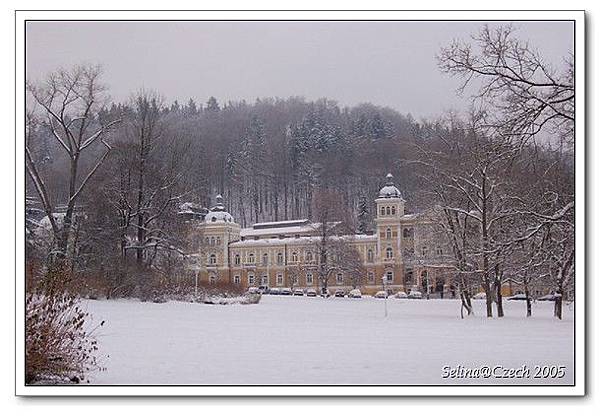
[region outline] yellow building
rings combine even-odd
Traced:
[[[257,286],[311,288],[319,289],[318,250],[320,224],[311,223],[308,219],[260,223],[242,229],[225,209],[222,197],[218,195],[214,206],[192,232],[192,237],[200,241],[199,250],[196,254],[196,271],[202,283],[226,282],[247,287]],[[431,233],[431,223],[424,214],[405,214],[405,202],[399,190],[394,184],[392,175],[388,174],[384,185],[375,199],[376,208],[375,231],[372,235],[361,234],[337,236],[357,250],[363,263],[365,274],[359,280],[362,293],[373,293],[385,287],[392,292],[418,290],[425,296],[427,291],[438,296],[452,296],[454,291],[447,261],[447,246]],[[356,284],[356,279],[352,280],[342,272],[334,272],[328,279],[328,288],[334,290],[339,288],[350,289]]]

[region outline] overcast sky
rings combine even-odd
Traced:
[[[280,97],[301,96],[311,99],[326,97],[345,105],[367,102],[390,107],[417,117],[433,117],[449,109],[463,110],[467,99],[455,97],[457,81],[439,72],[434,58],[440,47],[448,44],[454,38],[467,38],[482,27],[483,22],[27,22],[27,77],[35,79],[52,70],[83,62],[103,64],[105,72],[104,80],[109,86],[112,99],[125,101],[133,91],[142,88],[156,89],[170,102],[176,99],[184,103],[191,97],[203,103],[212,94],[220,101],[245,99],[251,102],[258,97],[276,96]],[[573,28],[571,22],[515,22],[520,38],[529,40],[549,61],[558,66],[573,47]]]

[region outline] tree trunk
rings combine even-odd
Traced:
[[[524,290],[525,288],[526,301],[526,305],[527,309],[526,314],[527,317],[531,317],[532,313],[532,305],[529,290],[529,288],[527,284],[525,284]]]

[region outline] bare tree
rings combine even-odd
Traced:
[[[486,24],[480,32],[472,37],[472,43],[455,41],[449,46],[441,50],[437,60],[442,71],[461,78],[463,82],[458,91],[462,92],[477,80],[480,84],[474,100],[489,108],[491,117],[490,123],[505,135],[531,138],[546,128],[551,132],[558,132],[560,137],[565,138],[572,144],[574,120],[574,101],[575,97],[574,80],[574,63],[572,55],[567,58],[565,71],[560,73],[547,64],[536,50],[529,44],[518,39],[512,26],[499,26],[493,30]]]
[[[105,88],[101,83],[101,68],[96,66],[77,66],[69,70],[59,70],[48,75],[43,83],[27,82],[27,91],[31,100],[28,109],[25,150],[27,172],[33,183],[50,223],[54,239],[53,259],[66,259],[74,249],[71,245],[73,233],[73,225],[76,205],[86,187],[108,156],[112,148],[108,140],[109,133],[121,119],[104,120],[98,115],[105,98]],[[36,115],[68,159],[68,185],[65,214],[61,222],[55,217],[57,201],[52,195],[34,154],[37,137],[33,125]],[[92,157],[100,151],[89,168],[85,164],[84,157]],[[105,149],[101,152],[98,145]]]

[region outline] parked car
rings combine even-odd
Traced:
[[[387,292],[383,291],[378,291],[374,296],[375,298],[384,299],[388,297],[388,296]]]
[[[259,288],[255,287],[249,287],[247,291],[247,293],[254,294],[260,293],[259,292]]]
[[[293,295],[296,296],[304,296],[304,291],[301,289],[296,289],[293,291]]]
[[[342,289],[338,289],[334,292],[334,296],[337,297],[344,297],[345,295],[345,291]]]
[[[331,295],[331,293],[329,289],[323,289],[325,288],[321,289],[321,294],[319,294],[323,297],[330,297]]]
[[[524,301],[528,298],[527,297],[525,294],[517,294],[513,296],[511,296],[506,298],[507,301],[511,301],[515,300]]]
[[[308,290],[307,288],[306,295],[308,297],[316,297],[317,295],[317,291],[315,289],[311,288],[309,288]]]
[[[561,298],[561,295],[553,293],[551,294],[550,294],[537,298],[537,301],[555,301]]]
[[[405,299],[409,296],[403,291],[400,291],[395,294],[395,296],[396,298],[401,299]]]
[[[485,300],[486,298],[486,293],[484,292],[480,292],[478,293],[472,297],[472,299],[479,300]]]
[[[421,292],[416,290],[412,290],[408,295],[408,299],[422,299],[422,294]]]
[[[292,295],[292,290],[289,288],[283,288],[280,290],[280,294],[283,295]]]
[[[272,288],[269,290],[269,294],[272,295],[279,295],[280,293],[280,289],[278,288]]]
[[[361,291],[358,289],[352,289],[348,294],[348,298],[361,298],[362,296]]]
[[[269,287],[265,285],[263,286],[259,286],[258,289],[258,293],[264,294],[268,294],[269,292]]]

